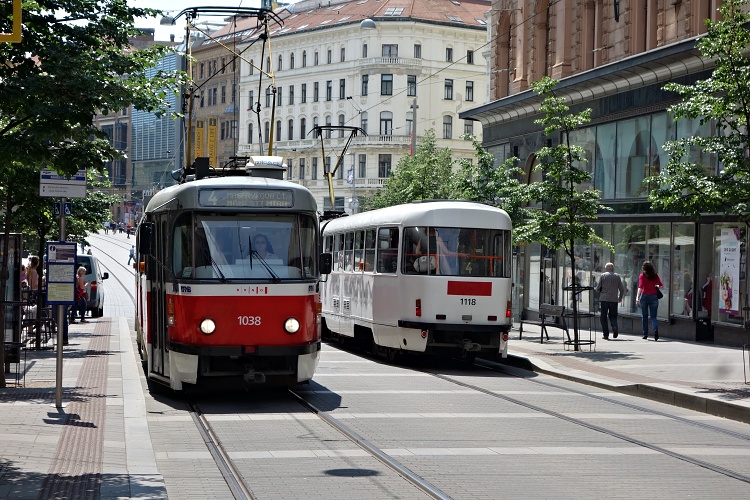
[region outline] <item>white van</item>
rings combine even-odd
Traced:
[[[99,263],[95,256],[86,254],[79,254],[77,257],[77,267],[82,266],[86,268],[86,273],[84,279],[87,284],[85,289],[88,293],[87,310],[91,312],[91,317],[102,317],[104,313],[103,309],[104,305],[105,291],[104,281],[110,277],[107,272],[102,273],[100,267]]]

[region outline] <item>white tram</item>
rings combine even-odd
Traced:
[[[504,210],[477,203],[453,201],[432,201],[395,206],[331,220],[323,225],[323,251],[333,255],[333,271],[321,287],[324,334],[339,340],[353,339],[393,359],[400,353],[435,352],[472,359],[478,354],[507,356],[508,331],[511,325],[511,269],[512,255],[510,218]]]
[[[330,256],[320,260],[319,226],[316,203],[308,190],[294,182],[246,175],[195,180],[159,191],[149,202],[137,232],[136,319],[137,341],[149,380],[181,391],[184,384],[208,385],[216,381],[224,386],[263,383],[289,385],[310,380],[317,366],[321,344],[319,286],[320,273],[330,269]]]

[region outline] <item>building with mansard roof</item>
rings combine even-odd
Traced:
[[[334,169],[334,203],[338,209],[355,210],[359,198],[379,188],[403,155],[408,155],[428,130],[434,130],[439,148],[451,148],[454,158],[475,156],[470,142],[460,138],[465,132],[481,137],[481,131],[474,121],[459,119],[459,111],[486,102],[486,17],[491,5],[485,0],[354,0],[334,2],[300,2],[274,10],[283,23],[270,25],[270,42],[264,49],[256,18],[227,19],[227,24],[192,48],[194,78],[198,92],[193,117],[196,154],[215,155],[211,162],[220,167],[236,156],[268,154],[270,143],[274,154],[285,157],[289,179],[302,183],[313,192],[322,211],[331,207],[325,171]],[[356,135],[344,152],[350,130],[332,130],[320,139],[310,134],[315,126],[357,127],[366,133]]]

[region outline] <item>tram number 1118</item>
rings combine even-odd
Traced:
[[[476,299],[474,298],[460,298],[460,304],[462,305],[466,305],[475,306],[476,304]]]

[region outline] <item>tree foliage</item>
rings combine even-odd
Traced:
[[[514,228],[520,226],[531,215],[527,207],[528,197],[528,186],[522,182],[522,171],[517,165],[518,159],[513,157],[496,166],[494,156],[483,148],[480,142],[474,136],[469,136],[475,150],[476,162],[465,158],[458,159],[459,169],[453,174],[451,190],[451,198],[469,201],[474,201],[501,208],[509,214]]]
[[[439,199],[451,199],[451,180],[453,160],[449,148],[438,149],[434,132],[430,130],[425,135],[413,156],[405,156],[400,159],[396,167],[387,178],[382,189],[364,201],[362,210],[371,210],[411,202],[416,200]]]
[[[690,85],[671,83],[666,85],[665,89],[678,93],[683,100],[669,108],[676,118],[698,119],[703,124],[715,121],[716,129],[715,135],[686,137],[663,145],[670,158],[657,175],[647,179],[651,189],[650,200],[655,208],[681,213],[697,219],[703,213],[719,213],[736,216],[746,221],[750,220],[750,150],[749,146],[750,122],[750,63],[745,54],[750,42],[750,14],[746,9],[749,0],[726,0],[719,8],[721,21],[706,20],[709,32],[697,42],[697,47],[703,57],[714,59],[715,67],[710,77]],[[718,158],[720,166],[718,170],[712,165],[706,165],[694,160],[698,151]]]

